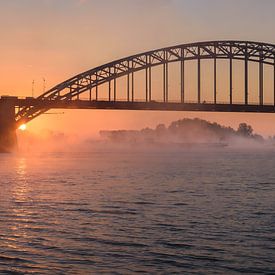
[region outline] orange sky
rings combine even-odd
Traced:
[[[138,0],[134,1],[124,0],[85,0],[15,0],[11,1],[7,0],[0,2],[0,31],[1,35],[0,54],[1,59],[0,68],[0,95],[6,95],[31,96],[32,81],[35,80],[34,91],[37,97],[43,90],[43,78],[46,78],[46,89],[74,75],[115,59],[137,53],[157,48],[195,41],[229,39],[251,40],[275,43],[274,32],[275,19],[273,15],[275,4],[273,0],[262,1],[258,0],[167,0]],[[102,111],[89,111],[71,110],[62,115],[44,115],[30,123],[28,129],[34,132],[39,132],[46,129],[68,133],[75,133],[85,136],[94,136],[100,129],[139,128],[148,126],[153,127],[159,123],[169,123],[173,120],[185,117],[199,117],[235,127],[242,121],[250,123],[257,132],[266,135],[275,135],[275,115],[255,114],[237,114],[169,112]]]

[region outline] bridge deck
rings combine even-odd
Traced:
[[[263,113],[275,113],[275,105],[242,104],[231,104],[219,103],[215,104],[211,103],[195,103],[159,102],[155,101],[145,102],[114,101],[100,101],[78,100],[51,100],[45,100],[32,98],[27,98],[23,99],[15,97],[13,98],[14,106],[21,108],[28,106],[32,106],[40,108],[53,109],[106,109],[129,110],[143,110],[166,111],[191,111],[214,112],[240,112]],[[0,102],[6,100],[3,96],[0,100]]]

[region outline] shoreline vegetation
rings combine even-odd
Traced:
[[[201,147],[225,147],[229,145],[236,144],[243,142],[248,142],[260,144],[263,144],[267,142],[272,143],[275,139],[274,137],[270,137],[266,140],[261,135],[254,133],[253,128],[249,125],[245,123],[240,123],[238,129],[234,130],[233,128],[224,126],[214,122],[214,123],[197,118],[193,119],[184,118],[173,122],[168,126],[162,124],[158,124],[155,129],[149,128],[148,127],[140,130],[124,130],[100,131],[101,140],[115,144],[142,145],[183,147],[183,148],[192,146]]]

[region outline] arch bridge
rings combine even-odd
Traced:
[[[260,42],[240,41],[207,41],[180,45],[158,49],[134,55],[111,62],[79,74],[57,85],[36,98],[22,98],[2,96],[0,100],[0,152],[3,146],[8,149],[14,146],[16,138],[15,129],[21,125],[30,121],[51,109],[108,109],[141,110],[207,111],[226,112],[256,112],[275,113],[275,45]]]

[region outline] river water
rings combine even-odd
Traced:
[[[177,150],[127,151],[71,153],[48,153],[31,155],[0,155],[0,274],[131,274],[136,273],[165,274],[178,273],[185,274],[266,273],[275,274],[275,150],[232,150],[225,148],[206,150]]]

